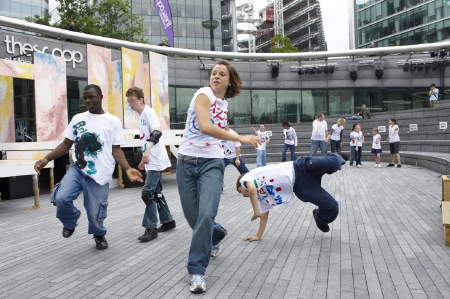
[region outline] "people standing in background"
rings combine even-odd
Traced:
[[[292,162],[296,160],[296,155],[295,153],[296,147],[298,143],[296,132],[294,128],[292,128],[288,122],[283,122],[282,126],[283,126],[284,145],[282,153],[282,162],[286,162],[286,153],[288,149],[290,150],[291,158]]]
[[[320,112],[317,116],[316,120],[313,121],[312,126],[311,145],[310,156],[316,155],[318,149],[320,149],[322,155],[327,155],[327,142],[329,138],[327,123],[325,119],[325,114]]]
[[[430,108],[433,108],[435,103],[438,101],[439,97],[439,90],[434,83],[430,85],[429,96]]]
[[[401,168],[401,163],[399,151],[400,140],[399,133],[399,127],[396,120],[394,119],[390,119],[389,122],[389,131],[388,140],[390,148],[391,159],[391,163],[388,164],[387,167],[392,167],[396,166],[397,168]]]
[[[375,155],[375,163],[374,167],[381,167],[381,155],[382,151],[381,144],[381,136],[378,128],[373,128],[372,131],[373,139],[371,152]]]
[[[350,166],[353,166],[353,162],[356,161],[356,167],[361,167],[362,146],[364,141],[364,137],[359,124],[354,124],[352,128],[352,132],[350,134],[350,143],[351,153]]]
[[[241,143],[237,141],[222,140],[222,146],[224,153],[224,164],[225,168],[230,164],[234,165],[241,175],[242,174],[249,172],[248,168],[246,166],[244,161],[241,156],[241,152],[240,147],[241,147]],[[238,134],[227,125],[224,129],[229,132],[237,135]]]
[[[257,153],[256,158],[256,163],[257,163],[256,167],[266,166],[266,146],[269,141],[270,143],[270,138],[268,135],[264,124],[261,124],[259,128],[260,129],[256,131],[256,136],[258,137],[259,141],[259,143],[256,150]]]
[[[331,131],[330,138],[331,152],[334,153],[340,153],[341,151],[341,145],[344,127],[345,121],[345,119],[341,118],[337,119],[337,123],[332,126]]]

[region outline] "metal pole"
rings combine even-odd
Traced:
[[[214,38],[213,18],[213,11],[212,4],[212,0],[209,0],[209,4],[210,22],[210,49],[211,51],[215,51]]]

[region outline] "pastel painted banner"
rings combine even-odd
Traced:
[[[88,73],[88,84],[94,84],[99,85],[101,89],[103,94],[103,101],[102,106],[105,111],[109,111],[109,102],[111,101],[110,90],[111,79],[112,73],[112,69],[111,50],[106,48],[92,45],[88,44],[87,47]]]
[[[122,47],[122,85],[123,83],[122,90],[123,103],[124,115],[124,129],[135,129],[139,128],[139,115],[135,112],[127,105],[126,96],[126,92],[129,88],[134,87],[138,87],[142,88],[144,79],[143,54],[142,52],[137,51],[125,48]]]
[[[108,103],[108,111],[112,114],[118,117],[123,124],[124,117],[123,112],[122,76],[122,65],[120,60],[112,61],[112,71],[110,89],[110,99]]]
[[[167,56],[152,52],[149,53],[150,65],[151,93],[151,99],[152,107],[155,111],[159,117],[161,125],[161,129],[166,130],[170,130],[170,120],[169,97],[168,74],[168,63]]]
[[[35,102],[36,110],[36,125],[37,141],[54,141],[62,138],[62,134],[68,124],[67,113],[67,97],[66,74],[66,64],[63,57],[57,57],[43,53],[35,52],[34,57]]]
[[[143,66],[143,80],[142,84],[143,84],[141,88],[143,89],[145,101],[146,105],[151,106],[151,96],[150,77],[150,63],[144,63]]]
[[[9,76],[0,76],[0,143],[9,142],[15,142],[14,110],[13,85],[13,78]]]
[[[33,64],[15,61],[3,59],[0,59],[0,76],[6,76],[25,79],[33,79],[33,72],[34,66]]]

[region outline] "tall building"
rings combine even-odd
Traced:
[[[450,38],[450,1],[446,0],[405,0],[401,1],[397,0],[355,0],[354,11],[355,9],[355,39],[357,48],[391,46],[417,44],[435,42],[448,39]]]
[[[49,12],[49,0],[0,0],[0,15],[5,16],[17,18],[24,19],[31,16],[38,15],[42,17],[47,16]]]
[[[292,43],[301,51],[317,51],[326,50],[320,4],[318,0],[283,0],[283,9],[284,35],[290,38]],[[274,32],[269,30],[275,20],[273,18],[273,4],[270,4],[259,14],[263,21],[259,28],[264,32],[257,38],[256,47],[258,52],[269,52],[271,46],[271,40]]]
[[[174,46],[180,48],[185,48],[201,50],[209,50],[222,51],[222,21],[221,0],[169,0],[173,19],[174,37]],[[144,23],[145,28],[144,37],[150,44],[157,45],[161,43],[164,39],[167,39],[165,31],[160,22],[160,18],[155,9],[153,0],[132,0],[132,14],[142,16]]]
[[[221,9],[222,15],[221,19],[222,35],[222,47],[223,51],[230,52],[237,52],[237,31],[236,8],[236,0],[221,0]]]

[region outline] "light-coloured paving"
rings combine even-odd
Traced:
[[[316,228],[312,215],[313,205],[298,201],[276,208],[270,216],[268,229],[262,242],[246,243],[242,238],[257,231],[257,223],[250,223],[251,209],[248,201],[233,191],[238,172],[230,165],[226,170],[224,190],[217,219],[229,232],[221,255],[212,261],[208,269],[208,290],[204,298],[385,298],[450,298],[450,247],[444,246],[440,206],[441,191],[440,176],[436,173],[420,168],[405,165],[400,169],[383,168],[375,169],[367,161],[362,168],[346,168],[334,175],[324,176],[323,186],[340,201],[340,213],[330,233],[324,234]],[[178,226],[173,232],[160,234],[157,240],[147,243],[139,243],[137,239],[143,230],[140,224],[144,206],[140,198],[140,188],[111,190],[107,220],[109,249],[100,252],[95,249],[93,240],[87,234],[87,222],[84,208],[79,226],[71,239],[62,239],[61,225],[55,217],[55,209],[48,201],[49,195],[41,196],[42,206],[40,210],[27,210],[32,204],[31,198],[0,202],[0,298],[185,298],[190,296],[185,266],[191,231],[182,214],[174,175],[163,176],[165,194]],[[83,205],[81,197],[76,203],[79,208]]]

